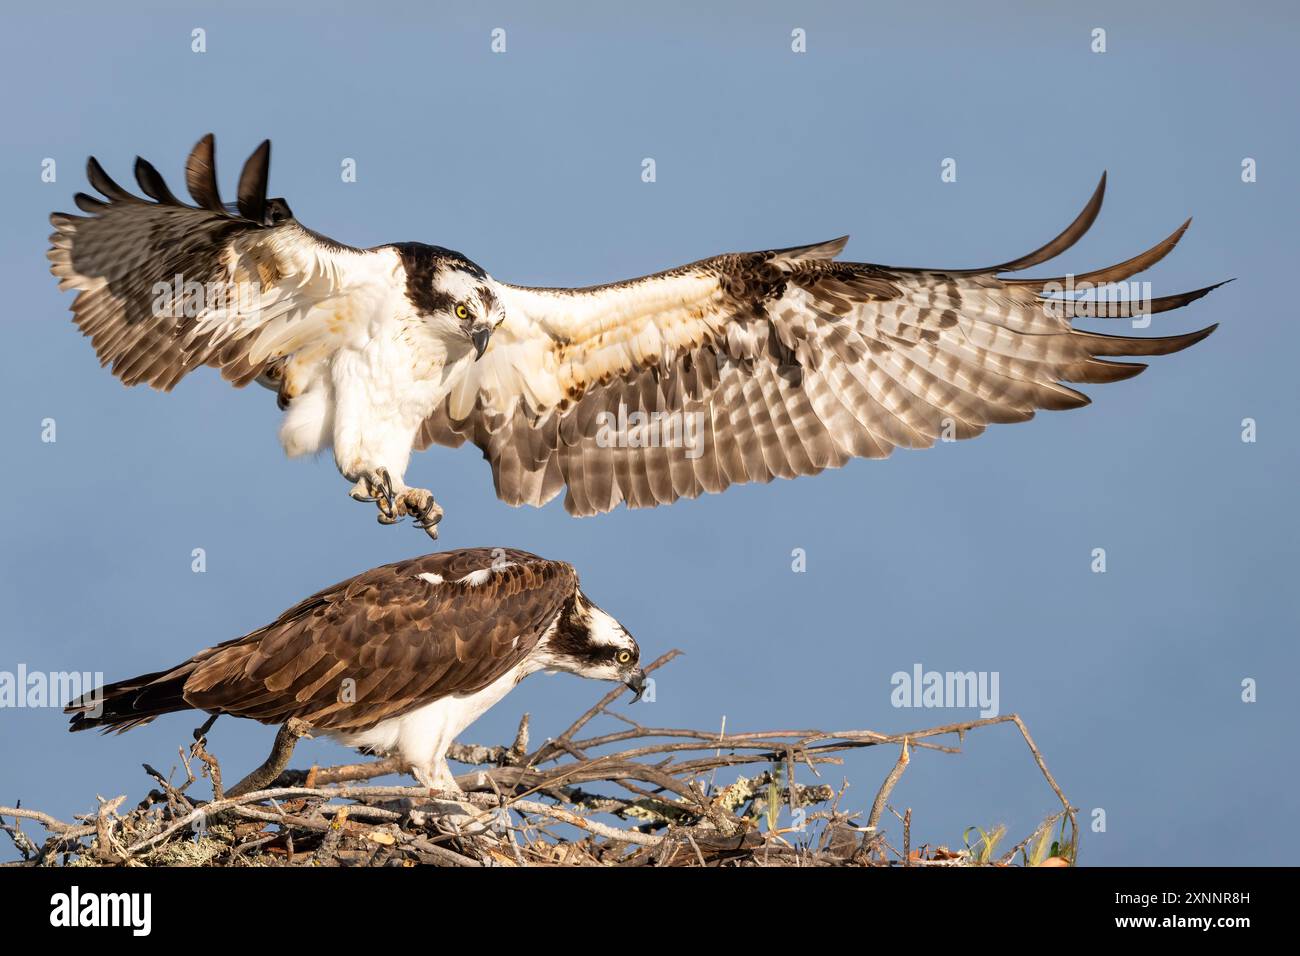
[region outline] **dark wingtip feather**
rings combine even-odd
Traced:
[[[1071,319],[1129,319],[1137,316],[1157,314],[1181,308],[1203,297],[1212,291],[1234,280],[1230,279],[1197,290],[1151,299],[1148,303],[1141,300],[1121,300],[1117,301],[1095,296],[1072,299],[1056,297],[1040,298],[1040,302],[1047,303],[1049,308],[1060,309],[1062,315]]]
[[[219,213],[225,213],[219,194],[216,177],[214,135],[209,132],[198,141],[187,160],[186,167],[186,183],[191,196],[200,207]]]
[[[1211,292],[1234,280],[1230,279],[1209,286],[1183,293],[1160,297],[1151,300],[1149,312],[1155,314],[1183,307],[1207,295]]]
[[[240,176],[237,192],[237,204],[241,215],[245,218],[258,223],[264,223],[266,208],[266,196],[269,176],[270,140],[266,138],[254,151],[246,162]]]
[[[1174,249],[1192,222],[1190,217],[1173,232],[1151,248],[1123,262],[1087,273],[1073,275],[1069,280],[1076,286],[1083,283],[1101,285],[1126,279],[1147,269],[1159,262]],[[1005,279],[1008,284],[1026,286],[1054,284],[1063,284],[1067,282],[1066,275],[1049,278]]]
[[[1185,344],[1181,344],[1178,348],[1173,349],[1170,351],[1177,351],[1191,346],[1209,337],[1218,328],[1220,323],[1214,323],[1209,326],[1181,337],[1185,340]]]
[[[96,214],[106,208],[108,204],[103,201],[84,192],[77,192],[74,196],[74,203],[81,211],[89,213]]]
[[[1228,279],[1199,289],[1184,293],[1162,297],[1152,300],[1152,312],[1161,312],[1182,307],[1200,298],[1236,279]]]
[[[179,204],[177,199],[171,192],[160,173],[146,160],[141,157],[136,156],[134,171],[137,182],[144,193],[152,199],[160,203],[169,204]]]
[[[1144,342],[1160,342],[1160,350],[1132,354],[1158,355],[1171,354],[1186,349],[1206,339],[1219,327],[1219,323],[1215,323],[1202,329],[1181,335],[1163,337],[1156,339],[1143,339]]]
[[[1181,335],[1158,337],[1129,337],[1077,331],[1072,334],[1082,338],[1084,344],[1090,354],[1095,357],[1103,356],[1114,357],[1168,355],[1185,349],[1205,339],[1218,328],[1218,322],[1205,328]]]
[[[846,234],[831,240],[805,245],[795,246],[772,250],[773,254],[789,258],[834,259],[842,252],[850,237]]]
[[[1063,376],[1066,381],[1090,384],[1108,383],[1125,380],[1136,376],[1150,367],[1144,363],[1115,362],[1097,358],[1092,358],[1066,369]]]
[[[1076,243],[1088,230],[1095,220],[1102,206],[1107,180],[1107,173],[1103,171],[1098,184],[1084,208],[1066,229],[1046,244],[1026,255],[1002,264],[979,269],[961,270],[965,274],[990,273],[1019,271],[1052,259],[1064,252]]]
[[[1107,180],[1107,173],[1103,171],[1097,186],[1083,209],[1065,230],[1049,242],[1031,253],[996,267],[991,271],[1018,271],[1049,260],[1059,255],[1074,245],[1088,230],[1095,221],[1102,207]]]
[[[95,157],[91,156],[87,162],[87,177],[93,188],[110,199],[125,202],[133,201],[137,199],[114,181],[104,170]]]

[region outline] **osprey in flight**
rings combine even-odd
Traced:
[[[914,269],[835,261],[848,239],[776,250],[722,255],[636,279],[586,288],[530,288],[503,283],[458,252],[415,242],[354,249],[300,225],[283,199],[266,197],[271,144],[262,142],[242,169],[233,208],[219,198],[211,134],[198,142],[186,164],[186,182],[195,207],[177,200],[153,166],[137,157],[134,174],[147,200],[122,189],[91,157],[87,177],[105,199],[76,194],[83,217],[54,213],[49,257],[61,287],[75,289],[74,320],[118,379],[168,390],[197,366],[212,365],[238,387],[255,380],[277,391],[284,417],[279,439],[291,457],[330,448],[356,499],[377,502],[383,524],[409,515],[433,537],[442,511],[429,491],[403,483],[412,449],[474,442],[491,464],[497,496],[513,505],[542,505],[566,488],[565,507],[576,516],[661,504],[742,483],[817,473],[855,457],[884,458],[897,446],[916,448],[980,434],[989,423],[1026,421],[1039,409],[1074,409],[1090,399],[1064,383],[1103,383],[1136,376],[1146,365],[1111,360],[1176,352],[1206,337],[1215,327],[1168,337],[1129,337],[1076,330],[1075,317],[1127,318],[1182,307],[1215,287],[1138,302],[1107,300],[1104,290],[1160,261],[1181,238],[1187,223],[1150,250],[1115,266],[1059,279],[1019,279],[1000,276],[1043,263],[1072,246],[1092,224],[1101,205],[1106,177],[1072,225],[1037,251],[1000,265],[966,270]]]
[[[645,682],[638,645],[622,625],[586,598],[572,565],[512,549],[477,548],[429,555],[372,569],[315,594],[252,633],[204,650],[174,668],[106,685],[67,705],[73,731],[91,728],[122,732],[165,713],[193,709],[281,724],[295,717],[350,746],[403,758],[422,785],[447,792],[459,790],[444,758],[454,738],[530,673],[543,669],[626,683],[639,698]]]

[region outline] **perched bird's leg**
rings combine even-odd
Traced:
[[[473,805],[466,801],[464,792],[456,782],[444,759],[439,758],[426,765],[411,765],[410,772],[427,792],[427,800],[423,802],[412,801],[421,813],[436,813],[436,825],[441,832],[464,835],[480,835],[485,828],[477,823],[477,812]]]
[[[286,768],[299,738],[310,735],[311,725],[297,717],[291,717],[277,732],[272,752],[260,766],[251,772],[233,787],[225,792],[224,796],[233,797],[244,795],[270,786]]]
[[[440,759],[431,767],[412,766],[411,773],[420,785],[428,790],[430,798],[436,800],[459,802],[465,795],[444,759]]]

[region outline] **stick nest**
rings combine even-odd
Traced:
[[[281,728],[268,761],[228,790],[223,789],[220,763],[206,748],[207,721],[179,756],[187,779],[177,784],[145,764],[155,786],[137,806],[123,811],[126,797],[98,798],[98,810],[69,823],[30,809],[0,807],[0,827],[10,835],[22,858],[11,866],[886,866],[1070,865],[1077,855],[1077,813],[1058,787],[1024,724],[1015,714],[939,726],[904,734],[850,731],[783,730],[737,733],[722,731],[648,727],[610,709],[624,689],[608,693],[560,735],[530,750],[527,713],[510,746],[453,746],[448,757],[473,769],[457,778],[464,795],[436,794],[417,786],[375,786],[368,781],[407,769],[394,759],[304,771],[285,770],[295,743],[311,729],[295,719]],[[916,750],[958,753],[966,732],[1006,722],[1016,726],[1060,807],[1019,843],[998,853],[1006,829],[968,831],[962,848],[913,844],[911,810],[897,811],[888,800]],[[898,753],[867,814],[840,810],[848,783],[824,783],[823,769],[842,763],[844,752],[882,745]],[[890,845],[880,821],[889,812],[901,823],[901,846]],[[213,799],[197,800],[188,792],[199,776],[211,781]],[[580,735],[598,717],[622,726],[601,735]],[[43,826],[48,836],[39,844],[21,828],[25,819]],[[678,656],[673,650],[646,668],[652,672]]]

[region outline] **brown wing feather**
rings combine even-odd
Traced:
[[[135,172],[140,188],[153,202],[135,196],[112,180],[93,157],[88,162],[87,179],[108,201],[77,193],[75,203],[87,216],[53,213],[49,220],[55,228],[47,255],[61,288],[78,291],[72,307],[75,324],[90,338],[100,361],[127,385],[142,383],[167,391],[191,370],[207,364],[219,368],[224,377],[241,387],[259,376],[281,353],[264,333],[275,320],[293,319],[300,327],[310,305],[340,292],[356,259],[366,254],[313,233],[294,221],[282,199],[266,199],[270,144],[265,142],[250,156],[239,179],[237,210],[223,205],[217,188],[213,137],[209,133],[194,148],[186,165],[186,182],[196,207],[178,201],[154,166],[137,157]],[[179,297],[166,292],[179,277],[182,284]],[[293,331],[300,338],[311,329],[299,328]]]
[[[445,696],[467,694],[482,689],[520,662],[535,646],[576,587],[576,574],[570,565],[507,549],[474,549],[413,559],[371,570],[313,596],[264,629],[223,647],[202,661],[185,682],[184,699],[196,708],[277,723],[293,715],[322,730],[355,730]],[[494,560],[505,563],[480,586],[456,582],[472,572],[493,566]],[[340,700],[340,688],[347,677],[355,682],[354,696]],[[425,573],[441,576],[445,583],[434,584],[418,576]]]
[[[479,691],[515,666],[534,649],[578,585],[573,566],[512,549],[479,548],[430,555],[372,569],[308,597],[264,628],[201,652],[176,668],[109,685],[98,694],[70,704],[73,731],[97,726],[122,731],[164,713],[189,707],[277,724],[296,716],[322,731],[356,731],[440,698]],[[495,568],[483,583],[461,581],[471,572]],[[421,574],[438,575],[444,582],[432,583]]]
[[[1189,347],[1214,329],[1160,338],[1101,336],[1073,329],[1071,319],[1092,316],[1086,305],[1051,301],[1054,279],[1004,279],[995,273],[1037,266],[1074,245],[1096,218],[1104,192],[1105,176],[1084,209],[1058,237],[1026,256],[980,270],[934,271],[832,261],[844,243],[721,256],[628,282],[576,290],[502,288],[508,319],[481,364],[426,422],[417,445],[476,443],[491,464],[498,496],[512,504],[541,505],[567,487],[566,509],[581,516],[607,511],[621,503],[646,508],[741,483],[816,473],[855,457],[884,458],[896,447],[925,448],[942,439],[980,435],[988,424],[1027,421],[1038,409],[1077,408],[1090,400],[1065,382],[1107,382],[1133,376],[1145,367],[1100,358],[1165,353]],[[1126,278],[1162,259],[1184,234],[1186,223],[1157,246],[1123,263],[1075,278],[1098,283]],[[1184,306],[1210,289],[1152,300],[1144,312],[1156,313]],[[1107,317],[1128,318],[1136,312],[1129,302],[1108,302]],[[693,446],[680,439],[687,423],[699,426]],[[659,416],[660,429],[633,426]]]

